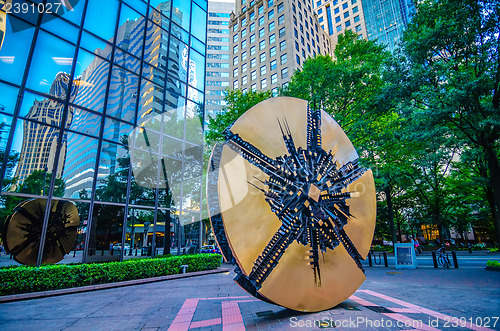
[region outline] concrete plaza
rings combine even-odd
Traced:
[[[230,272],[80,293],[6,303],[0,304],[0,330],[222,330],[281,330],[333,328],[340,329],[387,330],[475,330],[500,329],[500,272],[489,271],[478,268],[443,269],[421,268],[414,270],[399,270],[377,266],[366,268],[367,280],[353,296],[335,308],[317,313],[300,313],[260,301],[250,296],[233,282],[234,273]]]

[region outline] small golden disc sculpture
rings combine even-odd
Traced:
[[[218,243],[225,257],[232,254],[237,264],[235,281],[248,292],[258,298],[293,310],[313,312],[333,308],[353,294],[366,278],[360,261],[365,259],[369,251],[375,227],[376,205],[375,188],[372,172],[359,166],[357,162],[358,156],[351,142],[337,123],[323,111],[310,108],[306,100],[287,97],[277,97],[262,102],[250,109],[225,131],[226,143],[215,147],[210,162],[207,186],[209,213]]]
[[[4,229],[3,236],[6,249],[13,257],[17,262],[27,265],[36,265],[47,201],[48,200],[41,198],[21,202],[14,210],[14,213],[7,218]],[[77,208],[74,203],[68,201],[56,200],[52,200],[50,211],[42,260],[42,264],[51,263],[56,263],[62,260],[74,247],[77,236],[77,229],[80,224],[80,220]]]

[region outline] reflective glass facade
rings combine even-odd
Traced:
[[[0,172],[0,217],[3,221],[20,202],[35,198],[72,201],[78,207],[80,220],[74,249],[65,256],[63,262],[91,262],[140,257],[142,246],[153,255],[166,253],[199,241],[202,203],[203,132],[207,6],[206,0],[66,0],[56,8],[56,1],[12,1],[13,6],[8,8],[0,1],[3,10],[0,14],[0,154],[3,163]],[[49,216],[48,211],[40,219],[46,226]]]

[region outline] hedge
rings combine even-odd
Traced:
[[[85,264],[66,265],[62,264],[52,265],[45,265],[40,267],[20,266],[13,268],[0,268],[0,295],[4,295],[51,290],[107,283],[177,274],[181,272],[181,265],[189,264],[188,272],[216,269],[221,265],[221,254],[197,254],[193,255],[170,256],[163,258],[141,259],[133,259],[122,262],[116,262]]]

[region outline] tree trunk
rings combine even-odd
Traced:
[[[488,167],[490,174],[489,178],[494,198],[494,215],[492,215],[494,218],[494,223],[496,230],[496,237],[497,243],[500,243],[500,168],[496,152],[493,148],[486,149]]]
[[[386,197],[387,206],[388,212],[388,219],[391,235],[391,239],[395,244],[397,241],[395,228],[394,219],[394,213],[392,201],[391,190],[390,186],[386,186],[384,190]]]

